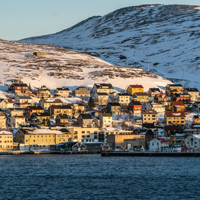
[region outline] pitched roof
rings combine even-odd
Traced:
[[[198,92],[200,91],[196,88],[184,88],[189,92]]]
[[[155,95],[159,98],[167,98],[166,94],[162,93],[158,94]]]
[[[182,112],[176,112],[166,111],[165,113],[166,117],[185,117],[185,112],[180,111]]]
[[[184,106],[184,105],[183,101],[173,101],[173,105],[176,106]]]
[[[110,84],[106,83],[102,83],[100,84],[95,84],[97,88],[108,87],[109,89],[113,89],[113,86]]]
[[[133,101],[130,102],[134,105],[141,105],[142,107],[142,104],[138,101],[131,100]]]
[[[168,86],[171,86],[169,87],[174,86],[183,86],[180,84],[168,84]]]
[[[31,115],[39,116],[43,116],[44,117],[49,116],[50,118],[50,114],[47,112],[43,112],[45,113],[34,113]]]
[[[108,94],[106,93],[96,93],[100,96],[108,96]]]
[[[27,84],[17,84],[15,83],[11,85],[14,85],[12,86],[19,87],[28,87]]]
[[[27,106],[33,110],[45,110],[40,106]]]
[[[146,111],[142,111],[142,114],[157,114],[157,112],[152,110],[153,111],[144,110]]]
[[[155,138],[158,140],[162,142],[164,142],[168,143],[168,141],[166,139],[162,138]]]
[[[29,96],[16,96],[20,99],[33,99]]]
[[[51,98],[49,99],[43,99],[41,100],[45,103],[64,103],[59,99],[55,99]]]
[[[122,106],[118,103],[107,103],[111,106],[120,106],[120,107]]]
[[[117,95],[122,96],[130,96],[130,94],[126,93],[120,93]]]
[[[141,85],[130,85],[130,87],[135,88],[143,88],[143,86]]]
[[[61,105],[63,106],[59,106],[61,110],[62,109],[72,109],[71,106],[67,105]]]
[[[11,99],[7,99],[8,104],[9,103],[13,103],[13,100]]]
[[[90,114],[80,114],[79,117],[80,115],[82,119],[93,119]]]
[[[135,92],[137,93],[133,93],[136,94],[138,96],[150,96],[145,92]]]
[[[63,88],[57,88],[57,90],[69,90],[69,88],[61,87]]]
[[[66,114],[59,114],[56,116],[59,116],[59,118],[64,119],[69,119],[69,116]]]
[[[160,92],[160,89],[158,88],[149,88],[149,90],[151,90],[153,92],[157,91]]]
[[[112,117],[112,114],[108,113],[99,113],[104,117]]]

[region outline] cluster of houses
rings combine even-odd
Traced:
[[[93,149],[103,146],[109,149],[127,149],[131,150],[146,149],[153,151],[161,151],[175,147],[181,147],[183,151],[188,150],[199,150],[200,146],[200,138],[198,134],[200,126],[200,115],[198,114],[200,110],[199,91],[195,88],[185,88],[179,84],[167,84],[165,92],[158,88],[151,88],[145,93],[143,85],[129,85],[123,94],[115,91],[112,85],[107,83],[94,84],[93,89],[81,86],[72,91],[66,87],[56,88],[53,92],[45,86],[42,86],[36,90],[31,90],[31,87],[24,83],[13,83],[8,90],[15,95],[10,95],[10,98],[0,99],[0,150],[28,150],[26,151],[46,149],[47,150],[60,148],[65,149],[79,148],[86,149],[91,145]],[[81,101],[73,103],[64,103],[63,98],[71,98],[78,97]],[[194,113],[192,123],[187,123],[186,116],[192,113]],[[37,103],[34,101],[38,99]]]

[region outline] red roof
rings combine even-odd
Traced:
[[[13,116],[16,118],[24,118],[26,117],[20,116]]]
[[[130,85],[130,87],[135,88],[143,88],[143,86],[141,85]]]
[[[12,99],[7,99],[8,103],[13,103]]]
[[[185,113],[183,111],[177,112],[166,111],[165,113],[166,117],[185,117]]]
[[[166,139],[162,138],[155,138],[162,142],[168,142]]]
[[[166,94],[162,93],[164,94],[161,93],[160,94],[156,94],[157,97],[159,98],[163,98],[164,95],[164,98],[167,98]]]
[[[52,108],[56,109],[60,109],[61,108],[57,105],[51,105]]]
[[[184,105],[183,101],[173,101],[174,106],[184,106]]]

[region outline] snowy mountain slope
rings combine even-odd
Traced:
[[[88,55],[64,49],[64,48],[45,45],[37,44],[30,44],[0,40],[0,66],[1,70],[0,77],[0,90],[5,91],[8,89],[4,85],[9,85],[16,80],[20,80],[28,84],[30,83],[32,87],[38,87],[45,85],[51,89],[55,89],[57,87],[67,86],[72,90],[82,85],[85,86],[92,87],[94,83],[98,83],[107,82],[113,84],[116,90],[120,91],[125,89],[129,84],[142,84],[147,91],[149,87],[160,87],[162,90],[170,81],[156,75],[147,72],[142,69],[133,68],[129,67],[115,66],[95,57]],[[47,56],[33,56],[33,52],[46,52]],[[4,95],[6,94],[2,93],[0,94]]]
[[[140,6],[123,8],[115,11],[104,16],[98,16],[92,17],[68,29],[62,31],[55,34],[25,39],[21,40],[24,42],[41,43],[59,46],[96,56],[100,58],[116,65],[127,65],[147,70],[149,61],[150,72],[161,76],[190,87],[196,87],[200,88],[199,71],[200,73],[200,57],[199,53],[200,47],[200,7],[196,6],[180,5],[144,5]],[[120,55],[126,56],[126,59],[120,59]]]

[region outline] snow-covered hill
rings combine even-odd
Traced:
[[[131,84],[142,84],[147,91],[149,87],[160,87],[162,90],[167,84],[171,82],[158,76],[140,69],[128,67],[116,66],[108,63],[96,57],[64,49],[64,48],[45,45],[37,44],[30,44],[0,40],[0,66],[1,70],[0,77],[0,91],[4,91],[8,88],[3,85],[9,85],[16,80],[20,80],[28,84],[30,83],[32,87],[38,87],[45,85],[51,89],[55,89],[57,87],[67,86],[72,90],[82,85],[91,88],[94,83],[98,83],[107,82],[113,84],[116,90],[121,91]],[[33,56],[33,52],[43,52],[47,54],[46,56]],[[1,98],[4,95],[0,93]]]
[[[143,5],[141,6],[122,8],[104,16],[98,16],[92,17],[68,29],[62,31],[55,34],[38,37],[30,38],[22,40],[24,42],[41,43],[65,47],[65,48],[93,55],[116,65],[126,65],[147,70],[149,61],[150,72],[161,76],[190,87],[198,87],[200,90],[200,81],[199,77],[200,69],[199,65],[200,61],[200,7],[196,6],[180,5]],[[121,55],[126,57],[126,59],[120,59]]]

